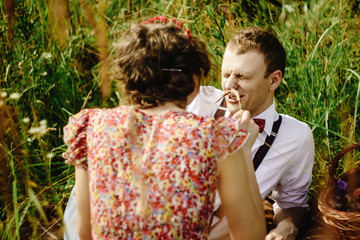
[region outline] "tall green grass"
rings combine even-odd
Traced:
[[[0,197],[0,235],[5,239],[50,239],[61,238],[63,210],[74,182],[73,168],[65,164],[61,154],[65,149],[62,138],[62,129],[71,115],[79,111],[86,101],[85,107],[112,107],[117,105],[121,96],[114,87],[107,97],[100,85],[105,77],[101,73],[106,67],[106,53],[111,54],[112,44],[118,35],[125,31],[130,25],[156,15],[163,15],[183,21],[193,34],[205,41],[214,58],[214,64],[220,67],[225,46],[231,35],[244,26],[257,26],[269,29],[279,37],[287,52],[287,67],[283,82],[276,94],[278,110],[306,122],[313,131],[316,148],[316,158],[310,197],[315,201],[322,186],[326,184],[329,166],[336,153],[346,146],[359,141],[360,57],[358,43],[359,35],[359,1],[322,0],[294,1],[215,1],[196,0],[173,1],[122,0],[94,1],[64,0],[59,2],[65,6],[60,15],[55,14],[58,8],[51,5],[52,1],[9,0],[0,2],[0,44],[1,63],[0,68],[0,127],[0,165],[0,176],[4,184]],[[340,173],[359,165],[359,155],[352,153],[344,158]],[[6,6],[6,1],[15,3],[14,20],[9,22],[11,14]],[[220,88],[220,78],[217,74],[210,84]]]
[[[282,21],[273,28],[286,47],[289,65],[284,82],[279,91],[279,104],[282,111],[305,121],[312,128],[316,145],[316,159],[314,171],[314,183],[311,188],[316,196],[320,187],[326,182],[327,168],[336,153],[346,146],[359,141],[359,132],[356,126],[359,121],[358,116],[359,88],[360,81],[359,74],[359,51],[356,47],[359,35],[359,16],[351,13],[352,5],[344,1],[318,1],[304,4],[302,8],[292,5],[284,9],[281,16]],[[345,171],[355,167],[357,163],[356,157],[352,154],[347,154],[343,165]]]

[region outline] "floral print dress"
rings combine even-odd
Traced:
[[[91,213],[92,235],[93,239],[207,239],[208,234],[207,229],[213,208],[218,179],[217,162],[225,158],[227,154],[239,149],[247,137],[247,132],[241,130],[237,132],[234,120],[226,118],[215,119],[197,116],[189,112],[175,111],[170,111],[155,115],[148,115],[140,110],[125,106],[111,109],[86,109],[71,117],[68,124],[64,129],[64,141],[68,145],[68,149],[63,155],[67,162],[88,171],[91,203]]]

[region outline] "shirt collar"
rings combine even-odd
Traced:
[[[264,111],[258,115],[253,118],[258,118],[265,119],[266,122],[265,123],[264,132],[268,135],[272,134],[271,133],[274,121],[275,121],[279,118],[279,114],[276,112],[275,107],[275,100],[273,100],[273,102],[271,106],[269,107]]]

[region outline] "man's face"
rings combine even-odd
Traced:
[[[242,109],[250,111],[252,117],[257,115],[264,111],[272,104],[274,92],[269,90],[269,86],[271,85],[271,73],[269,77],[265,78],[266,66],[263,54],[252,50],[242,54],[237,54],[233,51],[226,49],[223,59],[222,70],[222,87],[224,92],[226,92],[233,88],[239,93],[241,105]],[[239,110],[239,103],[234,94],[230,94],[226,96],[227,106],[228,110],[233,114]]]

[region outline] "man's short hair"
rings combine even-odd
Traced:
[[[284,48],[280,42],[275,35],[268,31],[257,27],[251,27],[243,29],[239,32],[232,36],[226,48],[232,51],[234,51],[238,54],[242,54],[252,50],[258,51],[264,55],[265,63],[267,65],[267,69],[265,74],[265,78],[266,77],[276,70],[281,70],[283,77],[285,71],[286,53]]]

